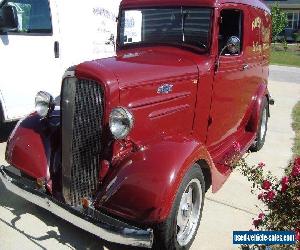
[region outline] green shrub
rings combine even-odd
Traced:
[[[299,31],[297,32],[296,32],[292,34],[292,38],[293,38],[295,42],[299,43],[300,41],[300,31]]]

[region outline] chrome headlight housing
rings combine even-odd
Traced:
[[[51,112],[52,112],[55,106],[53,97],[48,93],[43,91],[39,91],[41,92],[38,92],[35,98],[35,109],[38,114],[43,118],[45,118]]]
[[[118,108],[113,109],[110,115],[109,120],[109,125],[111,132],[116,139],[123,139],[128,135],[131,130],[133,126],[134,121],[133,116],[128,110],[122,107],[118,107]]]

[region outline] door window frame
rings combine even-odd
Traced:
[[[223,58],[233,58],[240,57],[244,55],[245,45],[245,16],[246,14],[244,10],[240,8],[235,5],[231,5],[229,4],[219,10],[219,20],[220,20],[221,16],[222,11],[227,10],[235,10],[240,12],[241,13],[240,18],[239,32],[241,33],[241,40],[240,38],[241,45],[239,54],[235,54],[225,55],[224,54],[220,55],[219,45],[220,45],[219,39],[217,39],[217,48],[218,56],[222,57]],[[219,37],[220,31],[220,22],[221,21],[218,21],[217,38]]]

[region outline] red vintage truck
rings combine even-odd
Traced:
[[[63,80],[60,99],[55,99],[46,92],[39,92],[36,97],[36,112],[21,120],[12,133],[7,143],[6,160],[11,166],[1,167],[0,176],[7,189],[83,229],[109,241],[127,245],[161,249],[189,249],[194,239],[200,222],[205,192],[212,186],[213,193],[219,189],[231,173],[231,164],[249,149],[256,151],[263,146],[267,129],[269,106],[272,102],[267,88],[269,69],[271,19],[269,9],[258,0],[122,0],[118,21],[117,55],[110,58],[86,62],[68,69]]]

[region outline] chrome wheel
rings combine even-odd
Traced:
[[[261,124],[260,128],[260,132],[259,134],[260,140],[263,140],[264,137],[266,132],[267,126],[267,110],[268,109],[264,108],[262,116]]]
[[[250,149],[253,152],[258,152],[263,146],[265,142],[265,139],[268,128],[268,121],[269,117],[268,108],[268,101],[266,97],[262,100],[262,107],[258,117],[257,118],[259,119],[259,123],[257,127],[256,136],[255,140]]]
[[[190,242],[194,235],[197,228],[198,222],[200,217],[200,213],[202,202],[203,197],[202,196],[202,188],[199,179],[192,179],[187,186],[181,198],[181,199],[177,215],[177,241],[180,246],[185,246]]]

